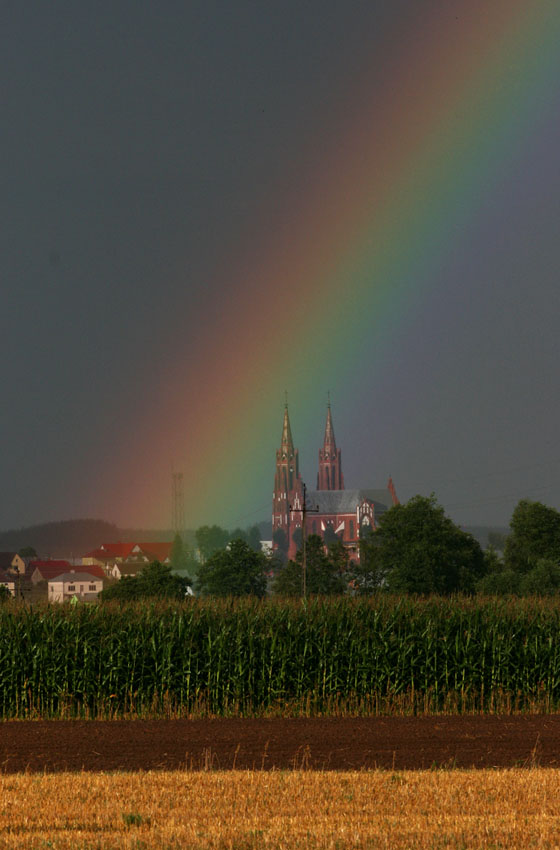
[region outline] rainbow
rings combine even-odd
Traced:
[[[115,489],[116,511],[128,524],[168,525],[171,468],[181,469],[185,476],[187,526],[208,522],[242,526],[268,516],[284,389],[289,389],[295,442],[302,446],[305,431],[312,430],[314,454],[319,442],[326,389],[343,402],[354,396],[364,378],[360,365],[374,348],[376,368],[381,371],[391,354],[390,343],[394,328],[412,320],[416,306],[427,300],[435,274],[463,241],[465,229],[483,203],[513,171],[518,156],[558,102],[560,73],[560,2],[554,0],[471,0],[459,3],[440,3],[426,20],[419,8],[414,18],[404,21],[394,56],[373,57],[337,115],[330,115],[316,136],[330,141],[320,156],[303,147],[301,155],[308,166],[306,186],[292,187],[289,173],[268,207],[262,204],[249,245],[225,260],[208,286],[208,303],[198,306],[192,330],[142,423],[126,436],[120,449],[123,484]],[[205,309],[211,307],[212,323],[204,322]]]

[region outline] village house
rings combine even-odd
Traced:
[[[0,586],[6,587],[13,597],[16,595],[16,578],[12,575],[10,575],[5,569],[0,569]]]
[[[103,580],[97,576],[93,575],[88,572],[78,572],[73,571],[60,574],[48,581],[48,602],[61,602],[68,601],[75,598],[81,601],[96,601],[100,592],[103,590]]]
[[[135,575],[143,566],[156,560],[164,564],[170,564],[172,542],[127,543],[119,542],[117,543],[103,543],[100,547],[89,552],[82,557],[82,566],[97,566],[102,568],[106,576],[119,578],[123,575]],[[134,564],[136,572],[124,572],[119,568],[123,564]]]
[[[145,568],[146,563],[143,559],[142,561],[128,562],[126,563],[114,564],[109,574],[113,578],[119,580],[124,577],[135,577]]]
[[[53,560],[35,560],[30,562],[28,570],[28,575],[32,584],[35,585],[42,581],[49,581],[64,573],[70,572],[76,569],[66,560],[51,559]],[[103,579],[105,575],[103,569],[98,566],[93,566],[88,568],[88,572],[99,579]]]
[[[16,552],[0,552],[0,569],[10,574],[14,575],[16,574],[23,575],[26,570],[26,561]]]

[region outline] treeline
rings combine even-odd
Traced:
[[[329,543],[315,534],[307,538],[305,557],[301,545],[294,560],[284,563],[275,557],[251,556],[241,545],[218,551],[211,555],[199,571],[196,587],[201,594],[221,596],[249,594],[263,596],[267,591],[284,596],[317,595],[367,595],[380,592],[426,595],[474,594],[493,595],[552,595],[560,593],[560,512],[538,502],[520,501],[513,513],[509,533],[506,537],[496,534],[491,545],[484,552],[476,538],[453,523],[433,496],[427,497],[416,496],[407,503],[394,506],[381,516],[378,528],[361,537],[358,545],[359,558],[336,538]]]

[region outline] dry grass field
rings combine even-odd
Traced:
[[[388,848],[392,850],[440,848],[560,848],[560,771],[536,768],[480,771],[438,770],[423,772],[379,771],[335,773],[303,771],[235,771],[115,773],[16,774],[0,777],[0,848],[52,848],[56,850],[96,848],[126,848],[132,850],[164,850],[168,848],[238,848]]]

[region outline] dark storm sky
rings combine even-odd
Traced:
[[[418,14],[417,2],[170,2],[55,2],[4,3],[1,40],[2,116],[1,194],[2,382],[0,529],[80,516],[97,516],[130,525],[167,525],[168,515],[137,516],[126,507],[115,448],[155,402],[162,376],[176,371],[181,338],[193,338],[212,321],[212,307],[228,277],[216,274],[240,244],[250,244],[252,222],[301,151],[321,144],[321,130],[353,90],[354,80],[375,54],[388,62],[405,24]],[[560,474],[558,378],[559,333],[560,110],[545,114],[505,174],[498,195],[486,197],[440,280],[395,331],[394,353],[370,390],[354,395],[354,413],[334,408],[336,436],[342,448],[347,486],[384,482],[360,480],[363,448],[375,428],[376,445],[403,498],[433,490],[457,521],[506,524],[517,499],[526,496],[560,507]],[[312,482],[328,376],[319,396],[316,433],[296,433],[306,477]],[[198,518],[232,524],[268,501],[271,480],[262,492],[244,497],[239,511]],[[279,440],[283,386],[279,387],[279,431],[271,436],[273,448]],[[137,465],[149,468],[149,443]],[[426,2],[426,14],[442,4]],[[467,2],[454,0],[458,15]]]

